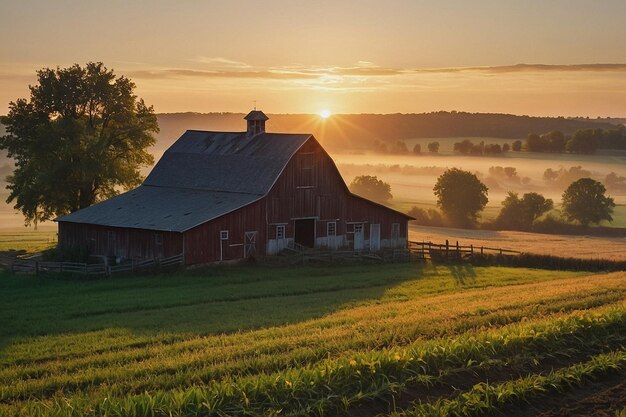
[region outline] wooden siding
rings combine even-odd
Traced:
[[[185,261],[187,265],[239,259],[244,258],[244,250],[246,246],[245,237],[246,232],[257,232],[255,249],[257,256],[265,254],[265,246],[267,238],[267,230],[265,218],[265,202],[261,200],[211,221],[198,226],[184,233]],[[228,240],[221,240],[220,231],[228,231]]]
[[[79,247],[88,249],[90,254],[117,257],[127,259],[146,259],[170,257],[182,253],[182,233],[125,228],[109,227],[96,225],[59,222],[59,243],[62,251],[68,251]]]

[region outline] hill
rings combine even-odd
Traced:
[[[336,114],[325,120],[317,115],[303,114],[269,114],[268,131],[303,133],[312,133],[330,150],[349,150],[370,149],[373,142],[393,143],[398,140],[414,138],[474,137],[523,138],[532,132],[545,132],[557,130],[569,135],[582,128],[600,128],[609,129],[616,128],[615,124],[595,119],[572,119],[561,117],[536,117],[501,114],[450,112],[441,111],[421,114]],[[161,129],[158,148],[162,151],[187,129],[237,131],[243,130],[243,113],[174,113],[157,115]]]

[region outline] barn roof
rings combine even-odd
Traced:
[[[187,188],[191,189],[251,193],[264,196],[269,190],[293,155],[312,136],[307,134],[286,134],[264,133],[251,137],[244,132],[235,133],[196,131],[188,131],[169,148],[143,183],[149,185]]]
[[[100,203],[58,218],[56,221],[94,224],[108,226],[182,232],[249,204],[267,194],[293,155],[312,136],[308,134],[286,134],[264,133],[251,137],[244,132],[216,132],[189,130],[182,135],[164,154],[140,187]]]
[[[250,120],[248,121],[254,120],[258,120],[265,121],[269,120],[269,116],[268,118],[262,111],[258,110],[252,110],[248,115],[243,118],[246,120]]]
[[[167,231],[182,232],[253,202],[260,197],[252,194],[197,190],[181,188],[161,187],[142,185],[135,189],[104,201],[100,203],[59,218],[56,220],[80,223],[84,223],[117,227]]]

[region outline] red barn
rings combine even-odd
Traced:
[[[407,229],[409,216],[350,193],[333,161],[311,134],[282,134],[265,132],[266,114],[255,110],[246,116],[247,132],[215,132],[190,130],[184,133],[164,154],[140,187],[95,205],[56,219],[59,225],[59,244],[62,250],[86,246],[92,254],[111,256],[121,259],[146,259],[174,256],[182,253],[186,265],[198,264],[276,254],[288,246],[335,249],[350,248],[355,250],[376,252],[386,248],[404,248],[407,244]]]

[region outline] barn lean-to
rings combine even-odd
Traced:
[[[167,150],[141,186],[95,205],[56,219],[59,227],[59,244],[62,251],[86,247],[91,254],[115,257],[119,259],[147,259],[174,256],[182,253],[186,265],[200,264],[276,254],[286,247],[305,247],[377,252],[382,249],[407,247],[408,215],[350,193],[332,159],[312,135],[271,133],[265,131],[266,115],[256,109],[246,116],[247,132],[216,132],[188,130]]]

